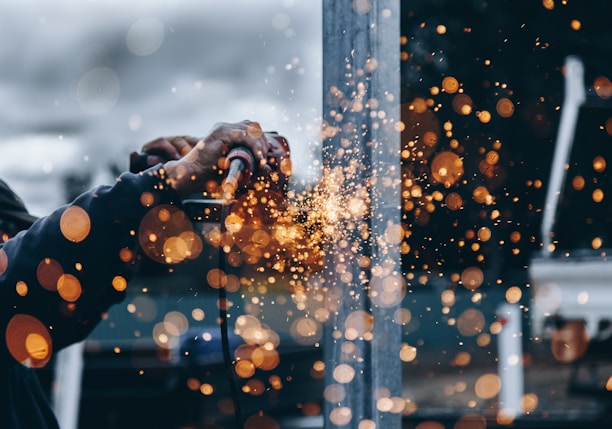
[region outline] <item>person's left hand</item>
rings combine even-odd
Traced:
[[[190,136],[173,136],[171,137],[160,137],[144,144],[140,153],[134,151],[130,155],[130,171],[136,173],[144,170],[159,163],[164,163],[171,160],[177,160],[188,153],[200,139]]]

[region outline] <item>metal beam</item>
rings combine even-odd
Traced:
[[[325,413],[325,428],[386,429],[400,428],[403,403],[401,396],[401,326],[395,321],[404,291],[399,248],[402,241],[400,187],[400,71],[399,67],[400,39],[400,9],[398,0],[355,0],[351,1],[323,0],[323,184],[328,195],[329,225],[324,277],[328,292],[327,303],[330,313],[324,346],[326,368]]]

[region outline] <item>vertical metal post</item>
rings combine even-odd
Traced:
[[[400,72],[399,65],[400,21],[399,0],[323,0],[323,147],[324,183],[330,196],[327,210],[334,211],[324,274],[328,292],[327,304],[330,313],[324,346],[326,368],[325,391],[325,428],[388,429],[401,428],[401,412],[404,403],[401,397],[401,326],[395,322],[404,291],[399,248],[402,241],[400,187]]]
[[[52,392],[52,405],[59,424],[62,429],[74,429],[78,428],[82,381],[82,376],[84,361],[83,350],[84,352],[84,340],[70,346],[62,350],[57,354],[54,385]]]
[[[566,165],[568,161],[573,143],[578,116],[581,105],[585,102],[586,96],[584,84],[584,68],[580,59],[574,56],[568,56],[565,61],[565,73],[564,98],[555,146],[555,150],[552,164],[541,226],[542,246],[542,257],[549,257],[552,251],[554,229],[558,208],[559,199],[562,192],[566,174]]]
[[[523,356],[522,343],[522,335],[521,310],[517,304],[503,303],[498,310],[498,318],[502,323],[503,327],[498,339],[498,373],[501,383],[501,389],[499,397],[500,417],[509,422],[519,418],[524,411],[522,403],[524,392],[524,375],[522,361]]]

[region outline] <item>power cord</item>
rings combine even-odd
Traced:
[[[222,349],[225,366],[230,384],[230,390],[235,412],[236,429],[244,427],[244,421],[240,405],[239,393],[231,352],[229,340],[228,314],[227,309],[227,293],[225,284],[220,283],[218,288],[219,294],[219,300],[218,304],[219,310],[220,325]],[[226,232],[225,224],[225,220],[229,214],[231,203],[222,204],[220,220],[220,229],[222,234]],[[221,245],[219,248],[219,275],[225,275],[225,253]]]
[[[232,403],[234,407],[235,429],[240,429],[244,428],[244,420],[240,404],[239,390],[233,363],[229,338],[227,295],[226,285],[219,281],[218,296],[219,321],[221,340],[221,346],[223,358],[228,380],[230,385],[230,392]],[[222,234],[227,232],[225,222],[231,210],[231,204],[230,200],[205,200],[198,198],[183,200],[183,206],[189,217],[195,222],[202,222],[206,221],[219,222],[220,230]],[[220,245],[218,253],[219,258],[218,267],[219,276],[225,275],[226,265],[225,253]]]

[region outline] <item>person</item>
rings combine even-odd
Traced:
[[[0,256],[0,324],[4,335],[0,345],[0,420],[2,428],[59,428],[46,395],[31,368],[44,367],[57,351],[86,338],[109,308],[123,299],[127,285],[135,274],[143,255],[158,256],[170,263],[180,260],[172,256],[177,252],[157,245],[155,237],[161,237],[176,226],[166,223],[181,207],[182,200],[191,195],[208,191],[222,180],[225,169],[224,157],[233,147],[246,146],[255,158],[255,175],[260,177],[270,172],[266,156],[269,144],[268,138],[257,122],[219,123],[203,138],[183,136],[156,139],[142,146],[148,168],[138,173],[126,172],[121,174],[115,184],[95,188],[80,195],[73,201],[38,219],[28,213],[22,201],[3,183],[0,187],[0,218],[8,231],[1,233]]]
[[[4,242],[21,230],[27,229],[38,218],[29,213],[23,201],[4,181],[0,180],[0,243]]]

